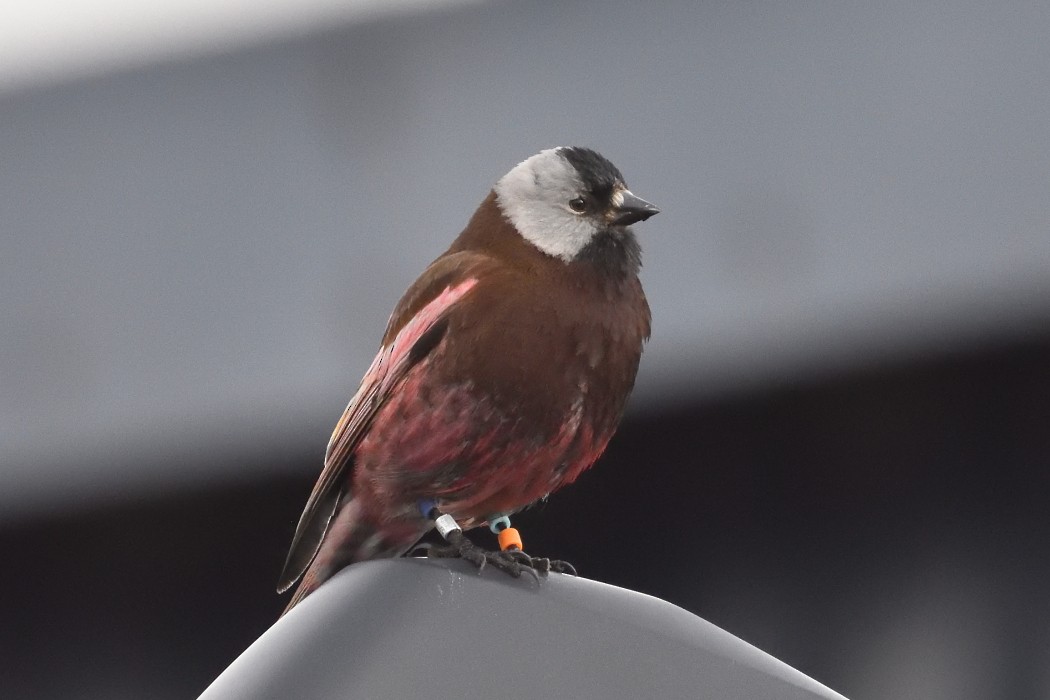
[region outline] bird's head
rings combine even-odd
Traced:
[[[524,238],[542,251],[565,262],[572,262],[595,239],[602,236],[624,236],[629,225],[649,218],[659,211],[655,206],[633,194],[627,187],[619,170],[609,161],[593,150],[579,147],[560,147],[542,151],[519,164],[498,181],[494,189],[502,212]]]

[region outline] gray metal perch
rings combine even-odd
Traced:
[[[226,669],[201,696],[202,700],[357,698],[371,700],[426,698],[475,698],[489,700],[513,697],[598,699],[683,698],[713,700],[803,700],[844,698],[794,669],[715,626],[663,600],[590,580],[556,574],[513,579],[498,571],[481,572],[459,560],[389,559],[350,565],[275,624]]]

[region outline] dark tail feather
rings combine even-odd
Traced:
[[[380,524],[367,517],[358,500],[351,498],[342,504],[332,519],[322,542],[282,615],[287,613],[341,569],[353,563],[365,560],[401,556],[407,551],[432,527],[432,523],[421,518],[397,519]]]
[[[300,582],[282,615],[285,614],[339,570],[359,559],[360,550],[371,540],[375,540],[375,528],[363,516],[359,501],[352,497],[340,504],[328,523],[323,538],[318,542],[315,551],[301,576]]]
[[[286,607],[281,614],[281,618],[285,615],[294,607],[312,592],[320,585],[321,581],[318,581],[314,571],[311,569],[304,574],[300,583]]]
[[[278,581],[277,589],[278,593],[283,593],[292,587],[307,571],[326,537],[327,531],[339,508],[343,495],[340,490],[336,489],[327,493],[312,507],[308,506],[301,517],[286,560]]]

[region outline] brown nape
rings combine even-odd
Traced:
[[[462,251],[480,251],[497,258],[509,264],[526,268],[544,264],[550,257],[540,251],[521,236],[500,209],[495,191],[491,191],[479,206],[465,228],[447,250],[446,254]]]

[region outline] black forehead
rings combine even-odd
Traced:
[[[559,154],[569,162],[580,175],[587,187],[593,192],[610,192],[614,186],[624,182],[622,174],[612,163],[595,151],[587,148],[579,147],[564,147],[559,150]]]

